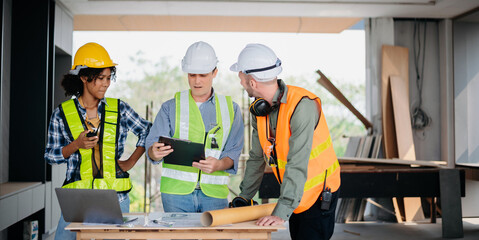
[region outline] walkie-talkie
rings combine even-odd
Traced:
[[[92,137],[97,136],[98,132],[100,128],[101,127],[95,128],[95,127],[91,122],[87,121],[87,123],[91,126],[93,131],[89,131],[86,135],[86,137]]]
[[[321,206],[321,210],[329,210],[331,205],[332,197],[331,189],[328,187],[326,187],[327,170],[326,169],[325,176],[325,177],[323,185],[323,190],[320,196]]]
[[[328,186],[321,194],[321,210],[329,210],[331,205],[332,197],[331,189]]]

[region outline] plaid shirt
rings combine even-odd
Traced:
[[[73,140],[69,135],[69,133],[61,116],[60,109],[58,106],[52,114],[48,130],[48,140],[44,155],[45,160],[50,164],[67,164],[66,178],[67,182],[71,179],[80,180],[80,155],[78,151],[69,156],[68,158],[64,158],[62,152],[63,147],[71,143]],[[119,108],[119,113],[121,114],[119,128],[119,136],[116,148],[116,159],[119,160],[123,153],[128,131],[130,131],[138,137],[137,147],[144,147],[146,138],[148,134],[151,124],[136,113],[127,103],[120,101]],[[106,99],[102,99],[99,103],[98,110],[98,115],[101,120],[101,113],[106,103]],[[123,202],[128,197],[128,193],[118,193],[119,202]],[[78,108],[84,120],[86,117],[86,109],[78,104]]]

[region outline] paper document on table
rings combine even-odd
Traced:
[[[175,222],[170,222],[154,219],[153,221],[152,219],[152,224],[153,222],[154,226],[167,227],[173,227],[174,223]]]
[[[158,214],[152,214],[151,226],[172,227],[201,227],[201,213],[162,213]]]
[[[165,213],[161,218],[161,220],[166,221],[186,220],[188,219],[188,214],[184,213]]]

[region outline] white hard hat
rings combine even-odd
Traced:
[[[240,52],[237,63],[233,64],[230,68],[231,71],[238,72],[242,72],[246,74],[250,74],[254,76],[257,81],[270,81],[274,79],[282,72],[281,61],[276,55],[273,50],[266,46],[262,44],[249,44]]]
[[[211,45],[205,42],[200,41],[196,42],[189,47],[182,61],[182,69],[184,73],[201,74],[208,73],[214,70],[217,65],[218,61],[214,50]]]

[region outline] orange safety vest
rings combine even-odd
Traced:
[[[327,169],[326,185],[333,192],[337,191],[340,185],[340,166],[333,148],[329,131],[321,106],[321,101],[316,95],[302,88],[288,85],[287,98],[286,103],[281,103],[279,108],[276,137],[274,146],[268,139],[269,135],[268,130],[268,116],[262,117],[256,117],[257,121],[258,136],[266,159],[270,159],[272,151],[275,151],[277,159],[277,166],[272,165],[273,168],[277,167],[277,171],[273,171],[280,184],[284,175],[289,149],[289,139],[291,135],[290,122],[291,118],[298,103],[305,97],[317,101],[320,114],[319,122],[314,131],[314,133],[308,165],[307,179],[305,183],[303,195],[299,205],[294,211],[294,213],[300,213],[309,209],[317,200],[323,189],[324,180]]]

